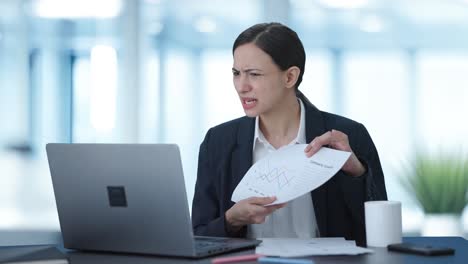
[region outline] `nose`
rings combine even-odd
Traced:
[[[248,79],[245,74],[241,74],[234,80],[234,84],[236,89],[239,94],[241,93],[245,93],[251,91],[252,87]]]

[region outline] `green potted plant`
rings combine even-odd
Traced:
[[[417,153],[406,168],[405,173],[399,179],[407,193],[412,197],[425,213],[425,218],[422,230],[422,235],[463,235],[463,226],[461,222],[461,215],[468,201],[467,197],[468,189],[468,159],[463,155],[448,154],[441,151],[434,155]]]

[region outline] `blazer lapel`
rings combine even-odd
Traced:
[[[316,137],[321,135],[327,131],[323,117],[321,113],[303,94],[299,92],[298,96],[304,104],[306,112],[306,135],[307,143],[309,143]],[[323,185],[312,192],[312,198],[317,222],[320,233],[320,236],[327,236],[327,205],[326,190],[325,185]]]
[[[254,129],[255,123],[255,118],[250,118],[246,117],[240,124],[238,128],[237,135],[237,143],[232,153],[232,165],[231,170],[233,182],[232,181],[231,188],[231,194],[237,186],[245,174],[252,165],[253,160],[252,156],[253,146]]]

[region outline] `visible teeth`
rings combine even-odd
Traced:
[[[255,102],[257,100],[254,99],[252,100],[250,100],[246,101],[246,104],[251,104]]]

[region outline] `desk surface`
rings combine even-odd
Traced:
[[[468,263],[468,241],[460,237],[405,237],[404,242],[413,242],[419,244],[428,244],[434,246],[450,247],[456,250],[455,255],[430,257],[406,254],[395,252],[390,252],[385,248],[373,248],[375,253],[355,256],[324,256],[310,257],[316,264],[329,263],[363,263],[414,264],[451,263],[464,264]],[[152,264],[165,263],[169,264],[178,263],[211,263],[211,258],[207,258],[196,260],[152,256],[98,253],[72,251],[66,251],[71,264],[86,264],[103,263],[124,264],[128,263],[137,264]],[[249,250],[223,255],[224,256],[232,256],[237,255],[252,254],[255,250]],[[242,262],[246,264],[258,262]],[[35,244],[32,240],[31,244]]]
[[[407,264],[456,263],[464,264],[468,262],[468,241],[460,237],[406,237],[403,241],[424,244],[429,244],[435,246],[453,247],[456,251],[455,255],[447,256],[436,256],[430,257],[406,254],[394,252],[390,252],[385,248],[373,248],[375,253],[355,256],[330,256],[310,257],[316,264],[327,263],[345,263],[349,264],[354,263],[381,263],[396,264],[403,263]],[[104,254],[77,252],[69,252],[70,264],[82,264],[107,263],[122,264],[126,263],[143,264],[165,263],[169,264],[176,263],[211,263],[211,259],[207,258],[198,260],[192,260],[176,258],[171,258],[131,255],[109,254]],[[247,251],[238,252],[223,256],[250,254],[255,250],[249,250]],[[242,262],[246,264],[258,262]]]

